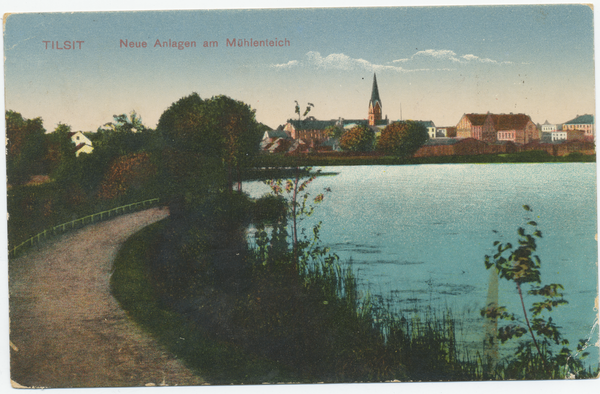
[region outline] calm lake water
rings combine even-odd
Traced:
[[[321,241],[357,272],[363,292],[393,300],[395,308],[408,316],[415,311],[422,312],[430,306],[439,311],[450,309],[459,322],[458,339],[472,348],[480,349],[484,323],[478,312],[486,302],[489,274],[484,265],[484,255],[494,254],[493,241],[518,243],[517,228],[533,218],[544,235],[538,242],[538,253],[542,262],[542,284],[559,283],[565,287],[564,294],[570,304],[558,308],[549,315],[563,330],[573,350],[579,339],[589,338],[592,345],[587,365],[598,365],[598,348],[592,346],[598,341],[598,325],[594,302],[598,289],[598,271],[596,173],[596,163],[510,164],[322,167],[323,172],[334,172],[338,175],[320,177],[309,186],[309,191],[314,197],[326,187],[331,188],[324,202],[317,207],[314,216],[301,224],[309,230],[312,223],[322,221]],[[504,280],[500,280],[499,304],[506,305],[518,316],[523,316],[516,288]],[[256,198],[270,191],[265,184],[254,182],[245,185],[245,191]],[[527,212],[521,207],[528,204],[534,212]]]

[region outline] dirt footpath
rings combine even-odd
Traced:
[[[110,293],[109,282],[113,261],[119,248],[127,238],[142,228],[167,216],[168,211],[156,208],[119,217],[113,220],[89,226],[51,241],[11,262],[9,272],[11,363],[11,378],[14,387],[74,387],[168,385],[194,385],[202,383],[202,379],[193,374],[130,320]]]

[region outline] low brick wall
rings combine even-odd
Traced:
[[[518,145],[510,143],[504,144],[489,144],[483,141],[468,138],[453,144],[443,145],[426,145],[421,147],[414,155],[414,157],[448,156],[455,155],[503,154],[539,150],[545,151],[554,156],[564,156],[574,152],[579,152],[583,154],[595,154],[595,146],[593,142],[581,140],[570,141],[560,144],[539,143],[539,142],[522,145]]]

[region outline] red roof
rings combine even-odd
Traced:
[[[531,120],[529,116],[524,114],[491,114],[492,120],[496,131],[507,130],[523,130]]]
[[[472,126],[482,126],[487,118],[488,114],[467,114],[465,115],[469,120]]]

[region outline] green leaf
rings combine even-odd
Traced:
[[[537,226],[537,223],[534,221],[530,221],[527,223],[528,225]]]
[[[532,211],[532,209],[527,205],[523,205],[524,210],[528,211]]]

